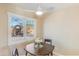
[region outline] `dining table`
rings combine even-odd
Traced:
[[[26,45],[25,49],[27,52],[28,53],[34,56],[44,56],[51,55],[52,56],[53,55],[53,51],[55,46],[50,44],[44,43],[42,47],[40,48],[35,48],[35,43],[31,43],[31,44]]]

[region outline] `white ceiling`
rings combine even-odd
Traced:
[[[77,3],[13,3],[11,4],[11,3],[7,5],[11,5],[18,6],[24,8],[28,10],[35,10],[33,11],[37,10],[37,9],[39,5],[42,9],[43,10],[47,11],[56,10],[68,7],[72,5],[77,5]]]

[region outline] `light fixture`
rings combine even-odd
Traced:
[[[36,15],[40,16],[43,15],[44,12],[43,12],[41,7],[39,5],[36,12],[35,11]]]

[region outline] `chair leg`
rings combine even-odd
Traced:
[[[27,57],[27,51],[24,49],[26,53],[25,54]]]
[[[27,51],[25,55],[27,56]]]
[[[53,52],[51,52],[51,56],[53,56]]]

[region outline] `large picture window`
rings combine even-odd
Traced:
[[[12,28],[11,32],[12,31],[11,33],[12,37],[23,37],[23,32],[24,24],[23,20],[15,16],[13,16],[10,21],[10,27]]]
[[[17,44],[15,43],[21,42],[26,40],[30,40],[30,37],[32,39],[36,37],[36,20],[35,19],[22,16],[14,14],[15,13],[8,13],[8,41],[9,45],[12,44]]]

